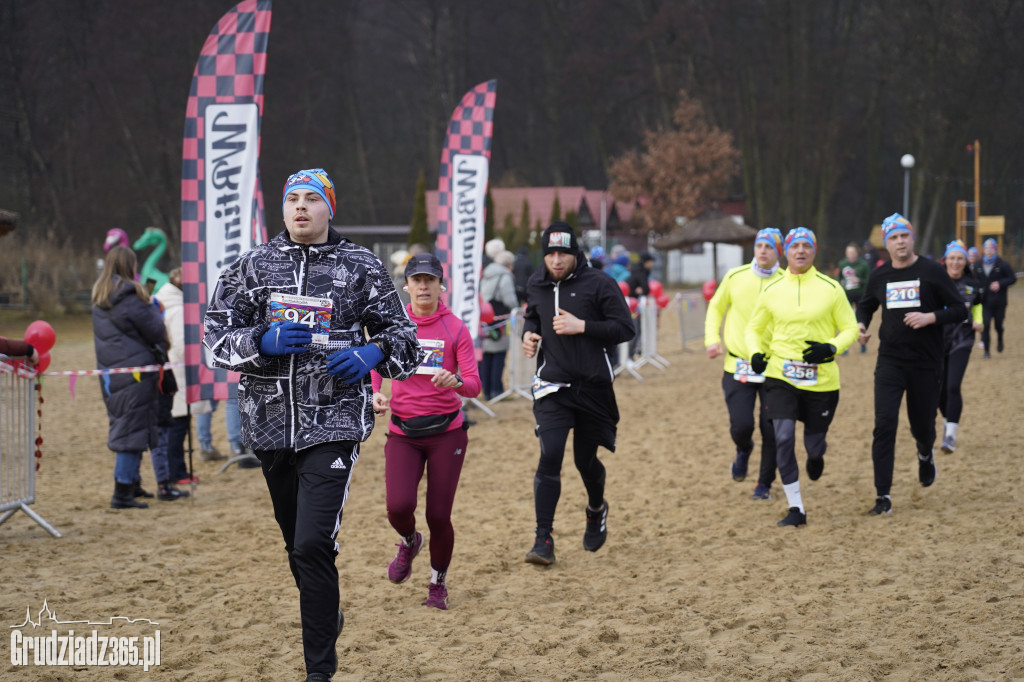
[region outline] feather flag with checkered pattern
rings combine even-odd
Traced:
[[[233,397],[238,374],[212,367],[204,359],[202,322],[211,293],[222,269],[254,245],[266,241],[264,210],[258,166],[264,82],[271,17],[271,0],[244,0],[222,17],[206,39],[197,62],[187,104],[182,167],[182,267],[184,304],[187,401]]]
[[[484,243],[485,205],[493,128],[493,116],[496,99],[496,79],[479,84],[465,94],[451,116],[442,153],[439,178],[436,254],[443,265],[448,286],[447,303],[452,312],[466,323],[474,340],[479,337],[480,317],[479,287]]]

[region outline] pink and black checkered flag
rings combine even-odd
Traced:
[[[183,147],[182,188],[182,252],[187,400],[224,399],[234,395],[232,388],[239,375],[212,367],[204,360],[202,319],[221,270],[255,245],[267,240],[258,163],[268,38],[271,22],[271,0],[245,0],[223,16],[207,37],[197,63],[188,99]]]
[[[436,252],[444,268],[448,288],[447,303],[452,312],[466,323],[475,341],[479,337],[480,315],[479,288],[484,240],[485,201],[489,172],[489,163],[493,130],[493,117],[496,98],[496,80],[489,80],[476,86],[465,94],[451,116],[441,159],[439,179]]]

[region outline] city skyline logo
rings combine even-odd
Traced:
[[[58,619],[56,611],[48,606],[48,600],[44,599],[43,604],[36,616],[37,621],[32,621],[31,606],[26,606],[26,618],[21,624],[8,626],[10,629],[27,627],[31,625],[33,628],[42,627],[43,617],[45,613],[51,622],[62,625],[114,625],[116,621],[129,624],[144,623],[154,626],[159,626],[159,623],[144,618],[134,619],[123,616],[110,616],[107,621],[95,621],[85,620],[63,621]]]
[[[31,606],[26,606],[25,619],[19,624],[10,625],[10,661],[12,666],[109,666],[137,666],[148,672],[152,666],[160,666],[160,629],[152,629],[152,634],[137,636],[102,635],[95,627],[129,625],[149,629],[158,627],[160,623],[150,619],[113,615],[104,620],[61,620],[45,598],[42,607],[36,612],[34,620]],[[38,628],[44,628],[41,635],[30,634]],[[85,626],[77,635],[74,626]]]

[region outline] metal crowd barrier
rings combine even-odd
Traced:
[[[673,299],[671,306],[677,311],[681,344],[684,351],[688,351],[687,343],[695,339],[704,339],[704,325],[707,309],[707,303],[700,292],[679,292]]]
[[[506,358],[506,380],[504,384],[507,388],[500,394],[492,398],[489,403],[494,404],[511,395],[517,395],[532,401],[532,381],[536,368],[536,360],[527,358],[523,355],[522,346],[522,341],[524,322],[524,311],[520,306],[512,310],[506,329],[510,342]]]
[[[36,417],[35,390],[36,378],[34,373],[20,365],[7,361],[5,356],[0,356],[0,524],[4,523],[20,509],[54,537],[61,537],[61,533],[28,506],[35,502],[35,479],[36,465],[34,452]]]
[[[671,363],[659,354],[658,338],[660,321],[658,306],[655,297],[641,297],[636,311],[633,316],[639,333],[639,340],[620,344],[618,348],[618,361],[615,371],[617,375],[625,371],[641,382],[644,377],[637,371],[648,364],[662,371]]]

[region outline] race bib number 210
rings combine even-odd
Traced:
[[[886,306],[888,309],[920,307],[920,279],[895,282],[887,282],[886,287]]]

